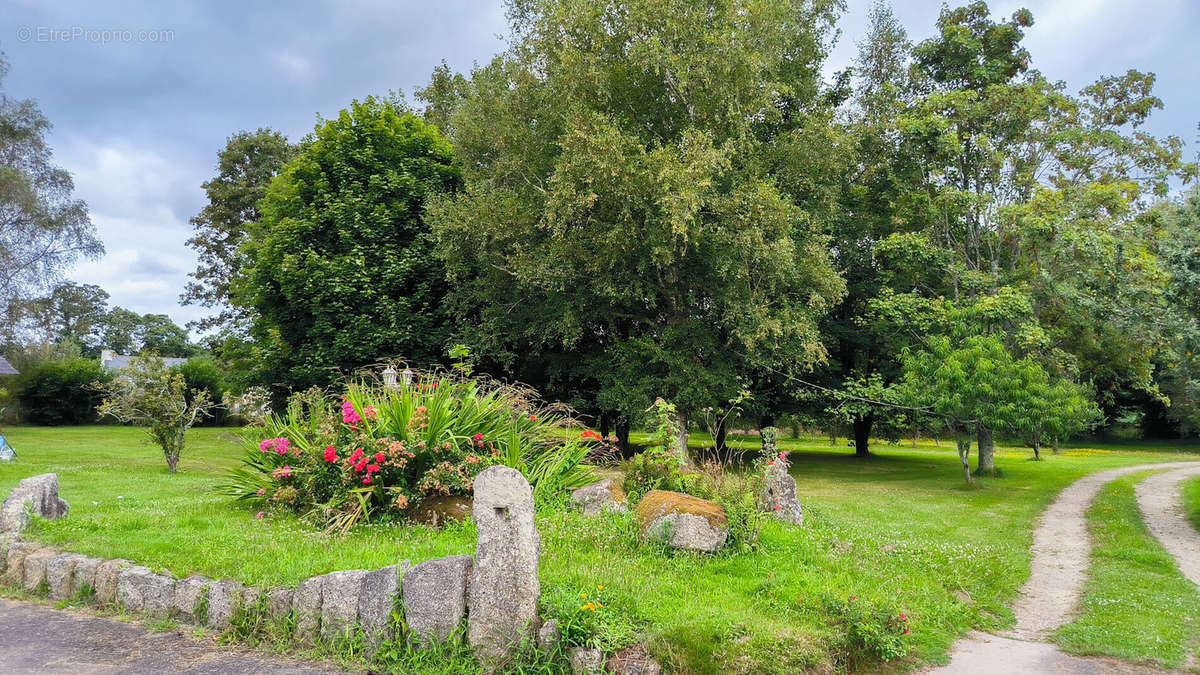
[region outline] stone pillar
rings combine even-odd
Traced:
[[[518,470],[502,466],[491,466],[475,478],[473,513],[478,533],[477,545],[469,593],[468,640],[482,661],[498,660],[508,656],[524,635],[533,635],[537,629],[537,608],[540,591],[538,572],[540,538],[535,526],[531,486]]]

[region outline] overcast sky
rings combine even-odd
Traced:
[[[0,45],[12,67],[3,85],[8,96],[36,99],[54,126],[50,139],[58,163],[74,174],[77,196],[85,200],[108,252],[102,260],[81,263],[70,276],[76,281],[99,284],[113,295],[111,302],[140,312],[168,313],[180,324],[204,314],[199,308],[179,306],[178,297],[196,260],[184,243],[191,232],[187,221],[204,203],[201,183],[214,173],[216,154],[231,133],[269,126],[296,140],[312,129],[316,114],[331,116],[355,98],[398,89],[409,95],[442,59],[461,71],[501,50],[506,25],[500,0],[370,1],[256,3],[243,0],[200,3],[0,0]],[[1157,92],[1166,106],[1148,125],[1153,133],[1180,135],[1194,158],[1200,114],[1200,3],[1196,0],[1007,0],[991,3],[994,17],[1007,17],[1019,6],[1029,7],[1036,20],[1025,41],[1037,69],[1077,90],[1100,76],[1134,68],[1158,74]],[[870,0],[850,0],[827,72],[847,66],[864,31]],[[915,42],[932,34],[940,3],[927,0],[894,0],[893,8]]]

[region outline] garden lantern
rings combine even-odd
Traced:
[[[410,385],[413,377],[413,371],[406,367],[404,371],[401,374],[403,382],[406,387]]]
[[[386,369],[382,371],[382,375],[385,386],[391,388],[396,387],[397,381],[397,372],[393,366],[389,365]]]

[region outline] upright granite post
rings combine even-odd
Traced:
[[[482,660],[498,660],[510,655],[524,635],[535,635],[537,628],[537,608],[540,591],[538,572],[540,538],[534,523],[534,506],[531,487],[519,471],[505,466],[492,466],[478,475],[474,482],[473,515],[477,525],[478,537],[468,601],[468,641]]]

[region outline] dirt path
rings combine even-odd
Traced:
[[[1162,672],[1105,659],[1085,659],[1066,655],[1053,646],[1044,642],[1054,630],[1068,622],[1078,607],[1089,566],[1091,545],[1085,514],[1095,497],[1106,483],[1129,474],[1156,469],[1183,469],[1200,471],[1200,462],[1172,462],[1140,465],[1098,472],[1080,479],[1065,488],[1040,517],[1033,536],[1031,574],[1013,607],[1016,623],[1003,637],[974,633],[957,643],[951,653],[951,664],[929,672],[946,674],[969,674],[1031,672],[1100,672],[1141,673]]]
[[[1186,518],[1181,498],[1181,483],[1189,478],[1200,475],[1200,466],[1194,466],[1151,476],[1134,487],[1138,505],[1148,529],[1176,560],[1181,572],[1195,584],[1200,585],[1200,534]]]

